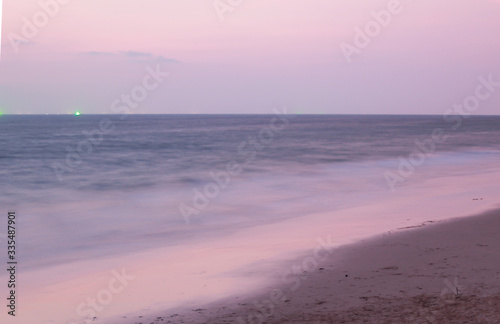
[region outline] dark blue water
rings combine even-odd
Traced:
[[[82,132],[91,132],[99,127],[99,123],[105,116],[100,115],[78,116],[37,115],[23,116],[10,115],[0,117],[0,134],[2,141],[0,154],[2,199],[21,189],[36,197],[44,190],[67,189],[83,191],[111,191],[156,186],[171,186],[181,183],[203,183],[205,173],[222,165],[231,160],[245,162],[252,153],[242,154],[238,153],[238,145],[252,137],[257,137],[260,130],[269,126],[272,115],[206,116],[160,115],[128,116],[124,121],[113,115],[107,116],[112,122],[113,131],[103,137],[102,141],[92,145],[92,152],[87,154],[87,145],[81,152],[81,161],[71,168],[66,162],[67,148],[77,151],[79,142],[89,139]],[[460,129],[455,130],[439,116],[310,116],[300,115],[292,117],[284,130],[279,132],[257,155],[258,162],[247,172],[264,171],[268,168],[281,167],[286,168],[288,164],[300,164],[310,166],[348,162],[388,159],[408,154],[414,146],[416,140],[428,138],[435,128],[442,128],[449,137],[443,144],[437,146],[436,152],[459,151],[469,149],[498,149],[500,145],[500,117],[469,117]],[[60,182],[53,167],[53,163],[60,163],[67,167]]]
[[[463,118],[460,127],[440,116],[375,116],[289,115],[277,117],[272,115],[130,115],[123,119],[116,115],[31,115],[25,116],[5,115],[0,117],[0,203],[3,211],[16,210],[23,218],[24,245],[30,255],[28,265],[41,265],[50,262],[108,255],[127,249],[141,249],[178,242],[196,235],[219,235],[231,226],[250,226],[257,222],[272,222],[285,217],[293,217],[305,212],[336,209],[353,199],[362,199],[371,192],[390,192],[383,170],[397,170],[399,156],[407,157],[416,147],[416,141],[429,141],[434,131],[439,128],[447,137],[429,153],[425,163],[434,164],[500,157],[500,117],[487,116]],[[203,192],[204,185],[215,182],[209,173],[227,172],[228,163],[240,169],[207,205],[190,216],[188,225],[179,208],[181,204],[192,207],[196,188]],[[416,169],[415,178],[421,176]]]

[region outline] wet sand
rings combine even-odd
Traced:
[[[437,222],[430,220],[419,226],[398,229],[357,243],[330,250],[324,247],[309,251],[297,258],[283,263],[273,276],[274,281],[255,296],[239,295],[207,305],[181,308],[153,314],[139,314],[123,316],[113,319],[114,323],[370,323],[500,323],[500,210],[494,210],[480,215]]]

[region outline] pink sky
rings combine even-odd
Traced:
[[[211,0],[84,0],[5,0],[3,5],[2,58],[0,65],[0,111],[7,113],[70,113],[78,109],[85,113],[111,113],[110,106],[114,100],[141,83],[148,66],[154,67],[158,64],[171,74],[136,108],[135,113],[270,113],[276,106],[287,106],[292,111],[306,113],[379,113],[440,114],[473,93],[479,76],[492,74],[500,81],[499,53],[500,0],[400,0],[401,13],[391,17],[391,22],[372,38],[370,44],[351,57],[352,63],[347,62],[340,48],[341,43],[353,44],[356,28],[364,29],[366,24],[374,20],[370,12],[384,10],[392,0],[278,0],[258,1],[242,0],[241,4],[226,12],[221,20]],[[32,22],[34,16],[42,17],[40,3],[65,2],[31,38],[23,36],[24,19]],[[479,114],[498,114],[500,91],[475,112]],[[25,37],[24,44],[12,44],[13,35]]]

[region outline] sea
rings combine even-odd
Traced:
[[[222,248],[245,247],[238,251],[267,251],[252,259],[234,258],[215,272],[221,274],[247,267],[259,260],[273,263],[277,256],[313,246],[320,235],[339,245],[406,226],[417,226],[426,222],[471,215],[498,206],[498,186],[500,178],[500,116],[354,115],[296,115],[277,110],[273,115],[0,115],[0,213],[4,214],[1,223],[0,237],[3,252],[7,251],[7,212],[16,212],[16,251],[20,269],[19,281],[28,296],[50,291],[59,296],[55,287],[67,287],[69,291],[78,291],[73,300],[86,300],[80,289],[70,285],[96,270],[106,271],[106,260],[122,260],[123,266],[134,263],[130,256],[152,254],[158,264],[175,265],[181,259],[162,257],[161,250],[183,254],[200,253],[181,260],[189,270],[189,260],[203,256],[214,259]],[[85,316],[74,311],[69,303],[66,318],[53,319],[48,311],[46,323],[83,323]],[[177,270],[168,267],[162,270],[166,278],[175,277],[177,281],[190,280]],[[159,296],[146,301],[159,307],[168,306]],[[153,291],[144,284],[136,293]],[[73,273],[69,269],[78,263],[80,271]],[[181,301],[180,297],[172,291],[172,301]],[[4,272],[0,277],[2,287],[7,277]],[[196,298],[196,290],[183,297]],[[273,264],[273,271],[280,271],[279,265]],[[116,314],[123,310],[114,305]],[[8,253],[1,253],[4,263]]]

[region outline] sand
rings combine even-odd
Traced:
[[[143,314],[125,315],[111,321],[115,323],[369,323],[500,323],[500,238],[498,234],[500,227],[500,210],[494,210],[480,215],[437,222],[430,220],[418,226],[403,228],[329,251],[324,248],[315,251],[309,251],[291,261],[283,262],[280,271],[272,274],[274,283],[262,289],[261,293],[251,296],[240,295],[199,307],[182,308],[153,314]]]

